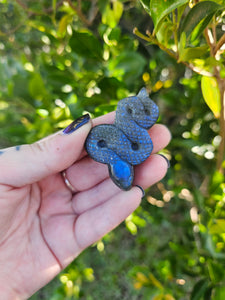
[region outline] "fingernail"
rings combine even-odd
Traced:
[[[143,188],[139,185],[134,185],[137,187],[141,190],[142,194],[142,200],[144,198],[145,194],[145,192]]]
[[[90,118],[90,115],[88,114],[86,114],[82,116],[75,120],[61,132],[66,135],[67,135],[72,133],[84,125],[89,122]]]
[[[170,167],[170,162],[167,157],[162,154],[158,154],[165,159],[167,163],[168,167],[169,169]]]

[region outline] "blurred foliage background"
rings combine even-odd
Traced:
[[[32,297],[31,300],[44,299],[56,300],[67,299],[150,299],[157,300],[190,299],[194,300],[203,299],[225,300],[225,212],[224,151],[225,137],[224,106],[225,72],[224,55],[225,30],[224,9],[225,1],[150,0],[106,0],[60,1],[0,0],[0,148],[33,142],[64,127],[75,118],[88,111],[94,117],[115,110],[118,100],[137,93],[144,85],[160,109],[160,122],[168,126],[172,133],[172,141],[163,153],[170,160],[171,166],[165,178],[147,191],[141,206],[119,227],[83,253],[54,280]]]

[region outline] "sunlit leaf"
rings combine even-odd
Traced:
[[[150,273],[149,276],[149,278],[152,284],[159,289],[163,290],[163,286],[159,280],[155,277],[153,273]]]
[[[149,14],[150,15],[151,15],[150,4],[151,1],[149,0],[140,0],[140,1],[144,8]]]
[[[155,28],[156,33],[157,32],[159,28],[161,21],[170,13],[181,6],[182,6],[190,1],[186,0],[179,0],[173,1],[175,0],[151,0],[150,4],[150,8],[151,14]]]
[[[61,19],[59,23],[58,32],[60,36],[64,36],[66,32],[68,24],[70,23],[72,19],[72,15],[68,14],[67,14],[65,15],[61,18]]]
[[[103,24],[107,24],[109,27],[114,28],[118,23],[122,15],[123,11],[123,5],[119,0],[118,2],[117,0],[112,2],[112,7],[108,4],[105,9],[102,16],[102,20]]]
[[[136,279],[137,281],[142,283],[143,284],[149,283],[149,279],[146,275],[141,272],[137,272],[136,277]]]
[[[203,45],[205,46],[195,47],[190,47],[184,48],[182,52],[180,52],[179,61],[189,61],[197,58],[201,58],[208,50],[209,49],[208,45]]]
[[[196,4],[189,12],[185,18],[179,29],[180,33],[184,32],[186,33],[186,37],[189,38],[195,27],[201,22],[203,22],[200,27],[196,36],[200,34],[208,24],[210,21],[212,17],[218,10],[222,8],[222,6],[212,1],[204,1]],[[205,20],[203,23],[204,18]]]
[[[214,293],[213,300],[220,300],[225,299],[225,287],[223,286],[218,286],[214,289]]]
[[[165,20],[166,21],[162,21],[158,31],[157,30],[156,36],[159,42],[165,44],[163,45],[167,46],[171,37],[173,33],[174,27],[172,21],[168,20],[169,21]]]
[[[193,30],[191,33],[190,41],[192,42],[200,36],[200,35],[209,23],[211,20],[214,14],[213,12],[212,14],[210,14],[206,17],[202,19],[199,23]]]
[[[160,294],[155,296],[154,295],[153,300],[164,300],[165,298],[164,299],[164,294]]]
[[[220,92],[217,80],[213,77],[202,76],[201,81],[201,86],[203,97],[205,101],[214,114],[215,117],[219,119],[221,107],[220,98]]]
[[[225,219],[217,219],[214,224],[211,225],[209,229],[211,234],[218,234],[225,233]]]
[[[166,294],[165,296],[164,294],[164,299],[167,300],[175,300],[175,298],[170,294]]]
[[[42,78],[40,74],[35,72],[29,83],[29,92],[31,96],[35,99],[37,99],[42,100],[43,98],[46,94],[46,89]]]

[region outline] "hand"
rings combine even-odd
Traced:
[[[94,161],[87,156],[83,147],[86,137],[92,126],[92,122],[88,122],[72,133],[68,134],[57,133],[31,145],[25,145],[0,150],[0,289],[1,299],[25,299],[29,297],[39,289],[45,285],[78,256],[80,252],[106,234],[120,223],[139,206],[142,196],[140,188],[134,186],[130,191],[121,191],[109,178],[107,166]],[[165,175],[168,167],[166,160],[161,155],[153,154],[143,163],[135,168],[135,184],[142,186],[144,189],[158,181]],[[154,146],[154,153],[165,147],[170,139],[170,133],[165,126],[157,124],[150,129],[150,133]],[[102,123],[113,123],[114,112],[93,120],[94,125]],[[66,185],[61,174],[63,170],[77,193],[72,194]]]

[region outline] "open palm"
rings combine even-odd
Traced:
[[[130,191],[122,191],[109,179],[107,166],[98,163],[87,157],[83,149],[84,142],[92,124],[89,122],[70,135],[65,136],[59,133],[46,138],[32,145],[24,145],[20,147],[4,149],[0,151],[0,284],[0,299],[26,299],[52,279],[76,257],[80,252],[114,228],[126,218],[140,204],[142,193],[140,189],[134,186]],[[166,174],[167,164],[164,158],[154,153],[142,165],[135,167],[135,183],[145,188],[159,180]],[[162,125],[157,124],[149,131],[153,141],[155,153],[167,145],[170,139],[169,131]],[[102,123],[112,123],[115,114],[111,113],[93,121],[94,125]],[[67,177],[77,192],[72,194],[65,184],[61,173],[65,169]]]

